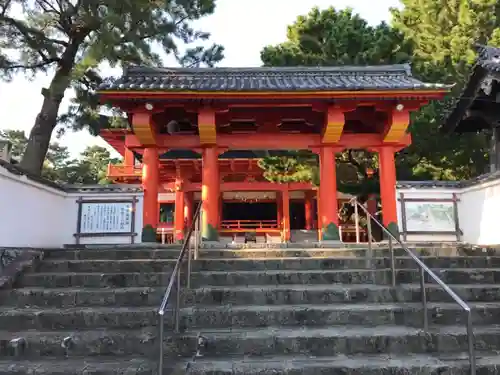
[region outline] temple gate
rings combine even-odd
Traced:
[[[335,154],[347,149],[365,149],[378,154],[383,223],[392,230],[397,230],[395,153],[411,143],[411,136],[407,131],[411,113],[432,100],[442,98],[449,90],[449,86],[424,83],[412,77],[408,64],[370,67],[225,68],[167,69],[136,67],[126,69],[119,80],[101,85],[99,92],[100,100],[127,112],[131,130],[103,130],[100,135],[124,157],[124,165],[110,166],[108,176],[115,180],[142,184],[144,192],[144,240],[154,240],[160,224],[161,202],[174,202],[173,226],[175,239],[181,240],[192,215],[193,205],[197,200],[202,202],[203,216],[202,231],[204,240],[217,241],[223,236],[250,231],[278,236],[283,241],[290,241],[292,201],[299,199],[303,205],[304,230],[317,228],[319,240],[339,240],[339,196],[337,192]],[[285,155],[287,150],[310,150],[319,156],[320,184],[317,188],[308,183],[275,184],[265,180],[256,160],[267,155]],[[224,205],[233,200],[244,200],[251,196],[254,192],[254,199],[274,203],[275,218],[255,221],[223,218],[230,211]],[[160,197],[170,194],[166,201]]]

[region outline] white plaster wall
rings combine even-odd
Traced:
[[[0,246],[7,247],[58,247],[72,239],[70,235],[75,229],[75,224],[67,216],[67,211],[70,202],[65,193],[34,182],[25,177],[13,174],[0,166]]]
[[[84,199],[99,199],[106,200],[139,198],[136,204],[135,221],[136,243],[140,243],[142,226],[142,193],[98,193],[94,192],[84,193],[79,192],[69,193],[40,184],[31,180],[26,177],[13,174],[4,168],[0,167],[0,247],[61,247],[65,245],[76,243],[75,235],[77,228],[78,205],[76,202],[80,197]],[[130,237],[116,236],[118,237],[93,237],[81,238],[80,244],[95,244],[130,243]]]
[[[500,245],[500,239],[499,221],[500,213],[500,180],[488,182],[464,189],[461,194],[461,199],[459,205],[459,219],[464,232],[462,240],[467,243],[479,245]]]

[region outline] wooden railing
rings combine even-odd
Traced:
[[[141,177],[142,175],[142,168],[131,165],[130,166],[126,165],[120,165],[108,164],[107,174],[108,178],[131,177]]]
[[[339,229],[341,237],[343,242],[357,243],[361,242],[362,243],[368,242],[368,238],[367,231],[359,225],[357,229],[355,224],[345,223],[340,225]]]
[[[221,223],[221,228],[225,230],[245,231],[246,230],[250,231],[257,230],[272,230],[270,229],[278,230],[279,226],[277,220],[223,220]]]

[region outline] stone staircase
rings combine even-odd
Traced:
[[[410,257],[396,257],[398,287],[390,287],[389,260],[383,250],[377,251],[371,268],[362,251],[317,249],[269,249],[221,250],[205,249],[200,260],[193,263],[192,289],[185,292],[181,318],[182,333],[176,335],[171,332],[173,314],[167,313],[164,349],[167,356],[165,375],[186,373],[204,375],[336,374],[349,375],[452,375],[468,374],[467,343],[464,314],[438,286],[428,285],[430,331],[423,333],[418,272]],[[136,375],[157,374],[158,353],[158,308],[179,248],[157,249],[109,249],[50,251],[35,269],[24,274],[11,290],[0,290],[0,375]],[[500,369],[500,257],[474,255],[449,257],[426,256],[422,259],[472,307],[478,363],[478,375],[498,374]],[[206,340],[201,357],[191,362],[200,333]]]

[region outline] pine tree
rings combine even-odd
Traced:
[[[77,128],[88,126],[95,129],[109,125],[105,118],[100,116],[94,90],[102,80],[100,71],[105,63],[111,66],[130,64],[144,64],[161,65],[164,54],[173,54],[181,65],[189,66],[203,64],[211,65],[222,58],[222,47],[215,45],[205,49],[200,43],[209,39],[209,34],[193,29],[192,22],[214,12],[215,0],[156,1],[146,0],[82,0],[78,1],[58,0],[0,0],[0,76],[10,80],[18,72],[33,76],[41,71],[52,74],[50,85],[42,91],[44,99],[39,113],[35,120],[21,164],[24,169],[40,175],[50,141],[51,135],[59,120]],[[58,118],[61,103],[68,89],[76,90],[76,99],[66,116]]]

